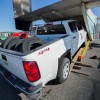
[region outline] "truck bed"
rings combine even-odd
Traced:
[[[34,84],[32,85],[37,85],[40,81],[42,82],[43,80],[42,79],[44,79],[44,84],[49,80],[51,80],[52,74],[54,74],[54,78],[56,77],[58,66],[58,61],[57,59],[61,57],[61,55],[65,53],[69,47],[67,47],[64,40],[64,38],[61,38],[45,44],[43,46],[36,48],[33,52],[33,50],[25,54],[23,53],[18,52],[5,49],[1,48],[0,49],[0,63],[4,68],[17,77],[21,79],[29,84],[32,84],[32,83],[29,82],[26,76],[25,71],[23,67],[23,61],[33,61],[37,62],[41,75],[41,79],[36,84]],[[52,70],[52,66],[54,65],[55,62],[55,68],[53,70],[56,72],[51,74]],[[70,38],[67,39],[65,39],[65,40],[69,41],[70,44]],[[48,80],[44,77],[47,76],[49,77]],[[58,48],[60,47],[62,46],[62,48]],[[67,38],[67,37],[68,36],[64,37]],[[45,60],[49,59],[48,60],[48,61]],[[46,66],[47,64],[47,68]]]

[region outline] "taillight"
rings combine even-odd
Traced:
[[[24,69],[27,77],[30,82],[35,82],[39,80],[40,78],[40,73],[36,62],[23,62]]]

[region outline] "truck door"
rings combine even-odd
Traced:
[[[68,23],[70,28],[71,35],[72,47],[72,52],[74,56],[75,53],[78,49],[79,37],[79,35],[74,21],[72,22],[70,22]]]
[[[81,25],[77,22],[75,22],[79,36],[79,40],[78,47],[80,47],[85,40],[86,38],[86,32],[83,28],[82,25]]]

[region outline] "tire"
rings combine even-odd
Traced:
[[[18,41],[21,39],[17,38],[13,40],[8,44],[8,45],[7,49],[11,50],[15,50],[15,47],[18,42]]]
[[[2,42],[1,47],[2,48],[8,49],[7,48],[7,47],[11,41],[12,41],[17,38],[19,37],[8,37],[7,39]]]
[[[85,41],[82,45],[82,47],[85,47],[87,42],[87,40],[85,40]]]
[[[21,48],[21,52],[26,53],[30,51],[35,49],[36,48],[46,43],[45,42],[45,41],[42,40],[38,38],[34,37],[31,37],[27,39],[26,38]]]
[[[66,81],[70,73],[70,60],[67,58],[63,58],[61,61],[58,71],[57,80],[56,81],[60,84]]]
[[[15,44],[15,49],[13,50],[20,52],[21,52],[21,49],[23,44],[25,40],[26,39],[20,39],[16,45]]]
[[[82,43],[82,47],[85,47],[87,43],[88,39],[87,40],[87,35],[86,38],[83,44]]]

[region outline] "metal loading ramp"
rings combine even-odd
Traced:
[[[15,17],[16,27],[17,29],[28,30],[29,30],[29,25],[30,25],[32,21],[34,21],[42,19],[46,22],[59,21],[57,20],[73,19],[78,20],[79,22],[83,24],[83,26],[87,29],[88,33],[89,40],[90,39],[92,39],[93,38],[90,33],[91,33],[90,31],[87,15],[87,9],[89,9],[96,6],[100,6],[100,0],[63,0],[61,1],[48,6],[42,8],[31,12],[16,18]],[[95,19],[96,20],[96,17],[94,17]],[[95,22],[95,21],[93,22],[94,24]]]

